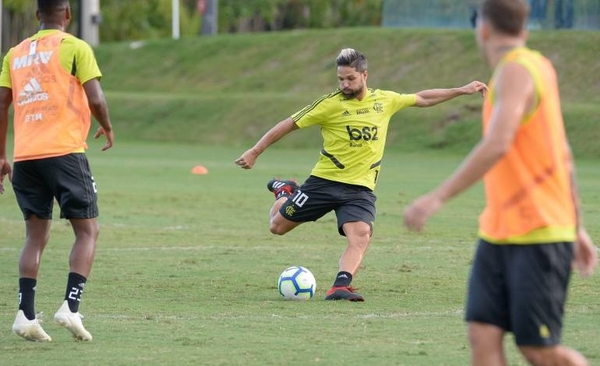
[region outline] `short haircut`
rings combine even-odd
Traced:
[[[61,10],[70,5],[70,4],[69,0],[37,0],[38,11],[43,14],[51,14],[55,12],[57,10]]]
[[[337,66],[346,66],[354,68],[356,71],[361,72],[367,70],[367,60],[365,55],[360,52],[355,50],[351,48],[342,49],[336,59]]]
[[[491,23],[492,26],[498,31],[505,34],[513,36],[519,35],[526,27],[526,25],[529,13],[529,6],[527,0],[482,0],[480,7],[480,14],[483,19]]]

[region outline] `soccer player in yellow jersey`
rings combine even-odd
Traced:
[[[405,223],[409,229],[421,230],[427,219],[439,210],[446,201],[462,192],[478,180],[484,179],[486,205],[480,217],[479,240],[470,277],[465,315],[471,347],[472,364],[479,366],[508,366],[503,347],[504,334],[512,332],[519,350],[530,364],[549,366],[586,366],[589,362],[579,353],[560,344],[564,308],[572,264],[584,276],[591,275],[598,261],[597,251],[583,225],[571,154],[565,133],[558,90],[557,75],[550,61],[540,54],[526,47],[528,7],[526,0],[483,0],[480,6],[476,30],[476,39],[483,56],[494,70],[483,109],[483,137],[453,175],[432,191],[414,201],[405,211]]]
[[[49,239],[54,199],[59,203],[62,218],[70,220],[75,236],[69,259],[70,268],[64,300],[54,316],[55,321],[69,330],[77,340],[92,341],[92,336],[83,326],[78,308],[87,278],[91,270],[99,229],[96,219],[98,213],[96,187],[84,152],[92,113],[101,126],[94,137],[105,136],[106,144],[101,150],[112,148],[114,137],[107,106],[99,81],[101,74],[91,48],[83,41],[65,32],[71,18],[69,0],[38,0],[37,16],[40,22],[40,30],[10,50],[5,56],[0,77],[0,194],[3,190],[3,180],[8,174],[25,221],[26,237],[19,261],[19,309],[12,328],[14,333],[30,341],[50,341],[51,337],[42,329],[35,312],[34,300],[41,257]],[[14,167],[9,164],[6,153],[8,111],[11,104],[14,108]]]
[[[375,216],[375,197],[373,193],[381,166],[390,117],[402,109],[410,106],[429,107],[460,96],[482,92],[487,88],[485,84],[475,81],[459,88],[426,90],[413,94],[401,94],[391,91],[367,88],[367,59],[363,53],[348,48],[341,50],[336,60],[339,89],[316,100],[311,104],[275,125],[251,148],[245,152],[236,160],[236,164],[245,169],[251,169],[259,155],[275,142],[296,129],[319,125],[323,140],[323,147],[318,161],[305,183],[300,187],[292,180],[271,180],[266,187],[275,194],[276,200],[270,211],[270,232],[282,236],[304,222],[317,220],[332,210],[336,212],[338,233],[347,238],[347,246],[339,261],[339,271],[331,289],[327,293],[325,300],[365,301],[363,296],[355,292],[350,285],[360,265],[371,238]]]

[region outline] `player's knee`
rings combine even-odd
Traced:
[[[474,350],[480,349],[484,344],[486,339],[482,327],[470,322],[468,329],[468,338],[471,348]]]
[[[289,228],[285,227],[287,226],[280,223],[273,220],[270,222],[270,226],[269,229],[272,234],[278,235],[282,235],[286,234],[289,230]]]
[[[559,345],[554,347],[519,347],[521,353],[530,364],[536,366],[557,366],[561,365],[582,366],[589,366],[587,360],[580,354],[576,351]]]
[[[273,224],[271,224],[269,228],[270,232],[273,234],[277,235],[281,235],[285,234],[285,232],[280,226]]]
[[[94,240],[97,240],[98,237],[100,232],[100,227],[99,223],[96,222],[93,229],[93,236]]]
[[[372,233],[372,231],[370,227],[368,226],[364,226],[357,231],[357,236],[363,239],[367,245],[370,240]]]
[[[300,224],[287,219],[282,216],[278,213],[272,217],[271,216],[269,229],[272,234],[279,235],[283,235],[292,230]]]
[[[502,352],[504,332],[504,330],[493,325],[474,321],[469,321],[468,326],[468,337],[471,348],[475,351],[481,351],[488,353],[494,351]]]
[[[372,234],[372,229],[370,225],[366,223],[362,222],[350,222],[343,225],[342,229],[344,233],[347,237],[351,237],[355,238],[362,239],[361,241],[368,243]]]
[[[527,361],[530,365],[538,366],[542,365],[541,361],[542,362],[544,358],[541,353],[539,349],[530,347],[520,347],[520,351],[523,356]]]
[[[87,231],[90,237],[95,241],[96,241],[99,235],[100,231],[100,227],[99,223],[95,220],[91,222],[89,226],[89,231]]]
[[[82,219],[80,220],[71,220],[74,230],[76,237],[81,240],[95,242],[99,236],[100,230],[99,224],[97,220],[91,219]]]
[[[366,227],[368,228],[363,228],[346,232],[346,235],[348,239],[349,245],[362,249],[363,251],[367,249],[370,243],[371,233],[370,228]]]

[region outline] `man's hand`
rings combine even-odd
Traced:
[[[4,179],[8,174],[9,180],[10,181],[12,181],[12,169],[10,163],[4,158],[0,158],[0,194],[3,194],[4,190],[4,184],[3,186]]]
[[[101,151],[105,151],[109,149],[113,146],[114,140],[114,134],[112,130],[111,130],[107,132],[103,127],[99,127],[95,134],[94,133],[94,138],[98,138],[103,135],[105,136],[107,141],[105,145],[101,150]]]
[[[427,220],[438,211],[440,210],[443,204],[442,200],[436,197],[432,192],[416,199],[413,203],[404,210],[404,225],[410,230],[421,232]]]
[[[460,88],[463,93],[466,94],[474,94],[478,92],[480,92],[484,98],[488,90],[488,88],[486,84],[479,81],[474,81]]]
[[[584,228],[580,228],[577,233],[577,238],[575,244],[574,251],[573,266],[582,277],[588,277],[592,275],[598,263],[598,248],[594,245],[590,236]]]
[[[235,162],[237,165],[244,169],[251,169],[255,163],[256,159],[257,159],[258,155],[254,150],[255,149],[249,149],[240,156]]]

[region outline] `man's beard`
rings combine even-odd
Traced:
[[[362,87],[357,90],[353,90],[349,92],[349,93],[343,90],[342,91],[342,92],[348,100],[349,99],[353,99],[357,97],[363,93],[364,87]]]

